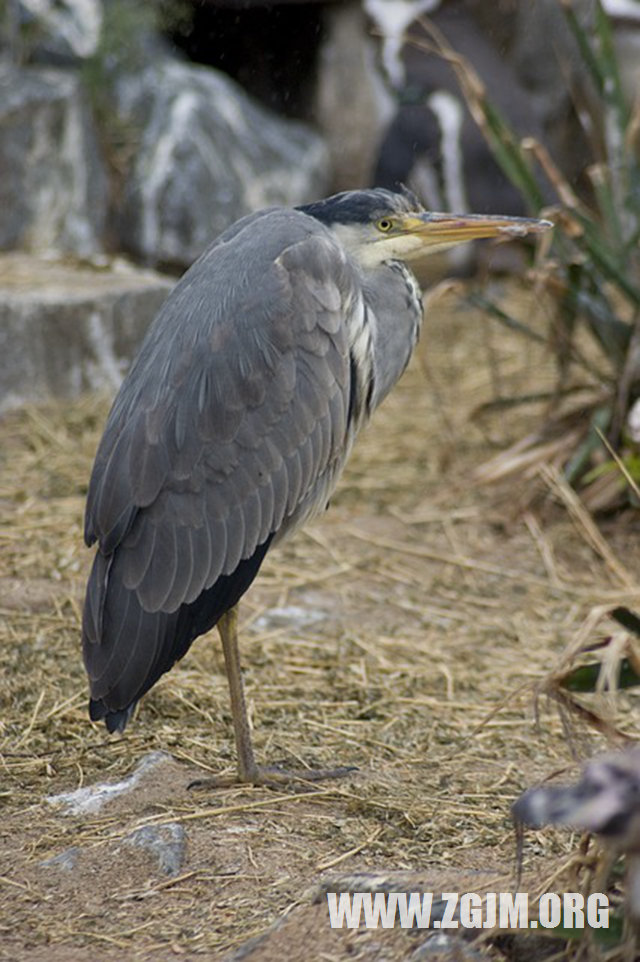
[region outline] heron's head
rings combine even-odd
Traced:
[[[320,221],[331,230],[349,253],[365,267],[374,267],[391,260],[409,261],[421,259],[426,255],[444,250],[471,240],[504,236],[520,237],[530,233],[538,233],[553,227],[549,221],[517,217],[486,215],[464,215],[427,212],[411,192],[397,193],[384,189],[379,188],[343,192],[318,202],[297,208]]]

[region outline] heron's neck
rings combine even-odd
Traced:
[[[371,410],[375,409],[387,395],[405,370],[419,337],[423,313],[420,285],[411,271],[403,261],[391,261],[372,273],[365,287],[365,299],[370,317],[369,321],[372,331],[373,363],[372,367],[373,383],[371,394]]]

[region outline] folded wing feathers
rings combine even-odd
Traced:
[[[88,587],[84,618],[84,646],[94,699],[104,699],[110,710],[126,708],[181,656],[207,619],[192,608],[224,575],[230,576],[264,544],[265,548],[241,577],[251,583],[270,537],[313,500],[314,488],[340,458],[346,441],[349,361],[341,290],[332,278],[336,271],[348,291],[354,280],[324,235],[305,237],[274,259],[263,286],[267,297],[252,294],[244,313],[219,318],[203,339],[201,331],[178,359],[165,358],[162,367],[168,390],[150,381],[147,393],[138,382],[135,396],[118,398],[97,455],[87,508],[87,538],[99,537],[100,547]],[[163,342],[163,325],[188,323],[168,310],[148,339],[155,351]],[[143,357],[135,363],[140,380],[151,376],[153,365]],[[189,331],[171,332],[171,351],[178,352]],[[232,598],[238,589],[222,578],[220,590]],[[174,299],[177,314],[182,293]]]

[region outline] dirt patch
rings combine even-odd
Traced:
[[[82,545],[82,510],[90,466],[107,407],[97,400],[18,412],[0,421],[0,637],[3,678],[0,688],[0,805],[0,958],[27,960],[220,958],[239,949],[252,962],[276,959],[404,959],[424,948],[415,932],[331,931],[325,903],[313,903],[311,892],[328,872],[414,872],[453,884],[469,871],[503,880],[512,873],[514,853],[509,804],[526,786],[576,765],[571,751],[603,748],[603,737],[577,730],[572,744],[554,707],[542,702],[539,727],[532,711],[532,690],[598,604],[640,604],[639,591],[619,574],[639,570],[640,524],[636,518],[608,525],[603,534],[620,570],[599,553],[550,495],[539,512],[519,513],[521,487],[474,488],[468,478],[497,442],[512,441],[533,424],[540,410],[508,411],[480,429],[469,418],[477,405],[509,390],[539,392],[553,383],[553,363],[542,346],[521,341],[450,297],[439,305],[408,373],[358,444],[330,512],[269,557],[242,607],[241,646],[256,749],[261,760],[324,767],[338,763],[358,765],[356,776],[301,796],[264,790],[196,791],[186,787],[195,777],[232,770],[234,757],[227,691],[217,638],[202,639],[147,697],[125,736],[110,738],[86,717],[86,684],[79,651],[80,604],[91,555]],[[170,752],[174,762],[93,815],[67,816],[46,797],[91,783],[122,780],[149,751]],[[122,845],[142,825],[180,824],[186,831],[186,858],[178,875],[165,875],[151,852]],[[544,885],[576,845],[568,834],[536,831],[527,842],[524,867]],[[615,700],[615,721],[632,736],[639,734],[634,694]],[[512,290],[510,306],[535,324],[535,295]],[[71,866],[40,863],[74,848],[80,851]]]

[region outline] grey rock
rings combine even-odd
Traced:
[[[152,318],[164,300],[173,283],[170,279],[125,265],[99,270],[17,254],[0,255],[0,412],[28,402],[37,402],[53,396],[73,397],[90,390],[115,391]]]
[[[40,861],[40,866],[44,868],[57,868],[66,871],[72,871],[76,867],[80,850],[77,846],[73,846],[56,855]]]
[[[105,783],[82,787],[73,791],[46,797],[46,801],[55,806],[64,806],[63,815],[81,815],[94,814],[100,810],[105,803],[125,793],[132,791],[138,784],[143,776],[157,766],[172,760],[172,756],[162,751],[153,751],[143,756],[131,775],[117,782]]]
[[[159,869],[166,875],[174,876],[179,873],[184,863],[186,855],[186,833],[184,827],[178,823],[166,823],[158,826],[149,825],[136,830],[125,839],[125,844],[142,848],[147,851],[157,859]]]
[[[478,950],[464,941],[465,931],[459,934],[453,935],[442,932],[436,932],[429,935],[423,941],[412,953],[409,958],[410,962],[490,962],[490,954],[484,954],[482,947]]]
[[[295,205],[324,194],[328,178],[328,153],[321,138],[304,125],[279,118],[254,103],[235,82],[215,70],[182,63],[165,56],[141,72],[122,76],[115,82],[113,109],[123,128],[136,131],[139,145],[126,174],[122,205],[118,217],[120,243],[125,248],[148,264],[190,265],[216,235],[240,216],[269,205]]]
[[[576,116],[574,91],[580,91],[580,112],[584,112],[586,104],[593,103],[594,90],[589,70],[565,17],[562,5],[553,0],[539,0],[535,3],[512,3],[499,7],[481,0],[469,0],[470,10],[504,60],[513,68],[529,99],[529,108],[520,111],[520,117],[507,114],[510,123],[522,134],[543,134],[543,141],[570,183],[583,175],[586,166],[592,161],[592,151]],[[573,0],[572,10],[589,33],[594,22],[595,0]],[[533,111],[543,124],[543,131],[523,128],[522,120],[529,118]],[[502,104],[489,86],[489,96],[502,111]],[[553,37],[553,55],[549,54],[549,39]]]
[[[296,605],[273,608],[255,620],[252,627],[256,630],[262,631],[283,628],[303,629],[313,624],[324,621],[329,617],[329,613],[318,609],[306,608]]]
[[[387,89],[381,74],[377,52],[380,41],[371,31],[364,4],[337,3],[327,5],[323,34],[318,60],[318,77],[315,100],[315,115],[320,128],[327,141],[331,156],[332,179],[331,190],[357,189],[373,182],[377,151],[385,129],[396,110],[396,100]],[[402,14],[401,5],[389,4],[384,0],[377,0],[388,12],[391,21],[397,21]]]
[[[59,70],[28,68],[20,69],[5,65],[0,70],[0,186],[0,249],[21,248],[36,251],[56,250],[86,256],[102,251],[107,211],[107,180],[90,114],[77,77]]]
[[[17,55],[22,62],[36,62],[61,65],[71,64],[95,54],[98,45],[103,16],[102,0],[5,0],[7,10],[5,15],[10,21],[13,43],[18,46]]]

